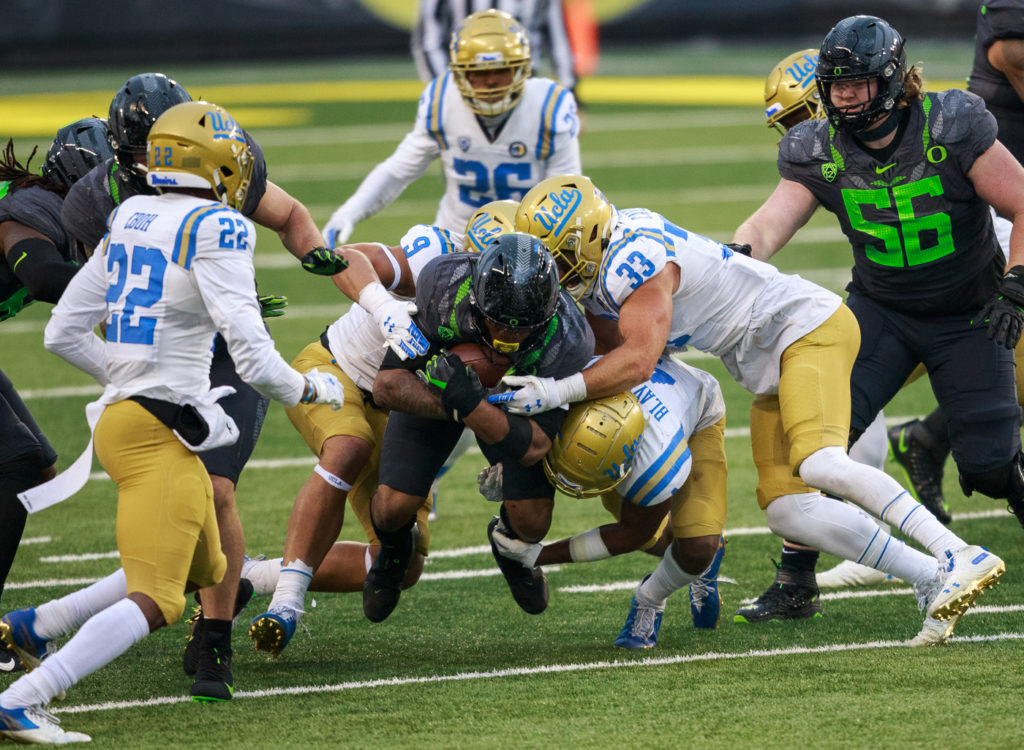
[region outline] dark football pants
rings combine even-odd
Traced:
[[[852,429],[863,431],[898,391],[918,362],[925,363],[936,399],[948,423],[952,454],[961,473],[970,474],[985,472],[1009,465],[1021,449],[1021,412],[1016,396],[1014,352],[997,345],[988,339],[985,325],[980,322],[980,311],[944,316],[917,317],[894,312],[863,296],[851,294],[847,303],[856,316],[861,328],[861,347],[851,375]]]

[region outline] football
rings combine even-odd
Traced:
[[[497,386],[501,379],[506,373],[511,365],[511,360],[478,343],[466,342],[451,347],[448,351],[457,355],[463,362],[474,370],[484,386],[490,388]]]

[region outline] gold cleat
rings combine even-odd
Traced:
[[[986,590],[996,585],[1006,569],[1005,562],[999,557],[979,546],[971,545],[949,555],[951,568],[946,578],[928,608],[928,616],[944,621],[964,614]]]

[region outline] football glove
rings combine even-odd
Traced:
[[[372,314],[386,342],[399,358],[403,360],[425,355],[429,348],[428,342],[411,317],[419,311],[414,303],[397,299],[386,291],[381,283],[372,283],[364,287],[359,296],[358,304]]]
[[[1014,349],[1024,329],[1024,266],[1014,266],[1005,275],[1000,285],[1000,293],[998,297],[987,304],[981,315],[983,322],[987,323],[987,336],[996,343],[1008,349]]]
[[[332,276],[348,268],[348,262],[341,256],[330,249],[317,246],[301,258],[301,265],[307,271],[317,275]]]
[[[210,390],[199,399],[188,399],[181,405],[183,409],[190,409],[192,417],[197,419],[199,423],[186,425],[191,428],[184,432],[178,429],[171,430],[176,438],[190,450],[196,453],[235,444],[239,436],[239,431],[235,422],[216,401],[236,393],[236,388],[229,386],[219,386]],[[190,437],[199,441],[190,443]],[[182,424],[183,429],[187,426]]]
[[[439,390],[443,408],[453,420],[459,421],[471,412],[486,398],[487,392],[473,369],[464,364],[456,354],[437,355],[428,360],[422,372],[425,382]]]
[[[750,244],[725,243],[725,246],[734,252],[744,255],[748,257],[752,257],[752,248]]]
[[[586,388],[582,373],[577,373],[566,378],[558,379],[547,377],[509,375],[502,378],[502,383],[518,389],[491,395],[487,400],[493,404],[501,404],[511,414],[530,415],[550,410],[572,402],[586,399]]]
[[[531,569],[536,566],[536,561],[543,547],[542,543],[528,543],[517,538],[500,519],[491,534],[491,539],[500,554],[504,557],[518,562],[525,567]]]
[[[323,229],[323,235],[329,248],[334,248],[344,244],[352,234],[354,226],[351,222],[344,218],[332,216]]]
[[[308,404],[313,403],[326,404],[336,411],[340,409],[344,403],[344,390],[342,385],[333,374],[321,372],[314,368],[304,375],[308,387],[305,396],[301,399],[301,403]]]
[[[499,462],[484,469],[477,474],[477,482],[480,493],[486,500],[494,502],[502,502],[502,490],[503,484],[502,463]]]
[[[282,295],[259,295],[258,300],[261,310],[261,314],[263,318],[270,318],[283,316],[288,303],[287,297]]]

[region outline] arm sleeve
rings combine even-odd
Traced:
[[[109,382],[106,363],[105,345],[92,329],[106,317],[106,281],[103,269],[104,255],[96,252],[71,280],[53,311],[45,329],[44,342],[46,349],[91,375],[103,386]]]
[[[354,225],[374,215],[392,203],[406,187],[420,177],[439,154],[438,146],[421,126],[418,118],[416,128],[405,137],[391,156],[372,170],[362,182],[356,192],[335,211],[331,218],[343,218]]]
[[[225,340],[240,377],[261,393],[288,406],[297,405],[305,386],[304,377],[288,365],[277,351],[273,341],[263,323],[255,293],[255,283],[252,265],[247,256],[240,253],[234,256],[197,254],[192,267],[200,294],[211,317]]]
[[[8,261],[14,274],[34,299],[55,304],[79,268],[75,265],[66,261],[51,241],[35,237],[25,239],[14,244],[8,251]]]

